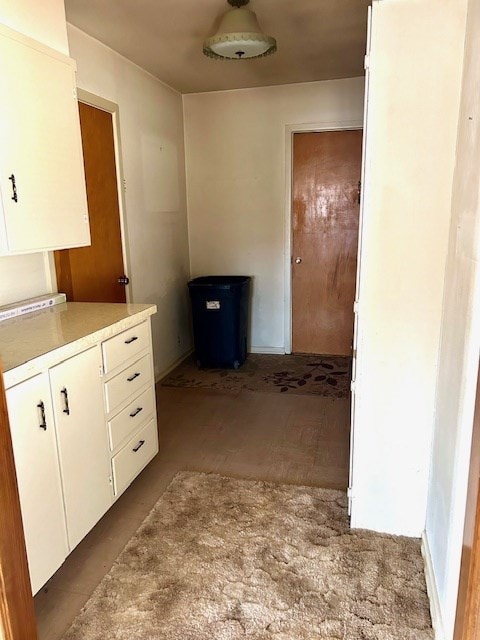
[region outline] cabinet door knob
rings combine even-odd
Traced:
[[[39,423],[39,428],[43,429],[45,432],[47,429],[46,418],[45,411],[45,407],[43,401],[40,401],[40,403],[36,405],[38,406],[36,407],[40,409],[41,421],[40,425]]]
[[[70,415],[69,403],[68,396],[68,392],[66,388],[64,387],[61,391],[62,396],[63,394],[64,400],[64,406],[63,413]]]
[[[129,414],[130,417],[133,418],[139,414],[143,409],[143,407],[137,407],[136,410]]]
[[[132,337],[124,341],[124,343],[128,345],[129,344],[133,343],[134,341],[138,340],[138,337],[136,336],[132,336]]]
[[[128,378],[127,379],[128,382],[130,382],[134,380],[141,375],[138,371]]]

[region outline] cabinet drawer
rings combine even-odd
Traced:
[[[128,367],[105,384],[105,395],[107,412],[111,411],[122,402],[138,392],[141,388],[151,380],[151,356],[148,354]]]
[[[142,469],[158,451],[158,438],[155,420],[152,419],[144,428],[140,430],[112,460],[114,483],[114,490],[115,496],[119,496],[138,474]]]
[[[110,447],[113,450],[152,415],[155,403],[153,386],[151,386],[108,422],[108,428]]]
[[[123,363],[150,346],[149,327],[148,322],[146,321],[117,335],[102,343],[103,360],[105,373],[111,372]]]

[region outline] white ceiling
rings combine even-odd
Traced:
[[[225,0],[65,0],[67,21],[109,46],[182,93],[188,93],[282,84],[351,77],[363,75],[363,58],[365,50],[367,8],[372,0],[251,0],[249,7],[255,11],[263,31],[277,39],[278,51],[274,55],[259,59],[223,61],[206,58],[202,52],[203,39],[214,33],[220,17],[230,7]]]

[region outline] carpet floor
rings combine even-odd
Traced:
[[[348,529],[345,494],[338,491],[233,479],[209,474],[183,472],[177,475],[100,584],[65,636],[65,640],[304,640],[433,640],[419,540]]]
[[[238,391],[243,390],[316,395],[331,397],[348,397],[350,389],[351,365],[351,358],[339,356],[283,355],[250,354],[241,369],[197,369],[194,357],[188,358],[162,381],[162,386],[207,388],[225,391]]]

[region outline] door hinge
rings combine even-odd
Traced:
[[[353,394],[355,392],[356,388],[356,382],[352,380],[350,383],[350,390]]]
[[[348,487],[347,492],[348,513],[349,518],[351,516],[353,497],[353,491],[351,487]]]
[[[354,314],[358,314],[359,308],[359,303],[358,301],[354,301],[353,306],[353,310]]]
[[[364,57],[364,68],[365,70],[369,70],[370,66],[370,55],[368,54],[367,53]]]

